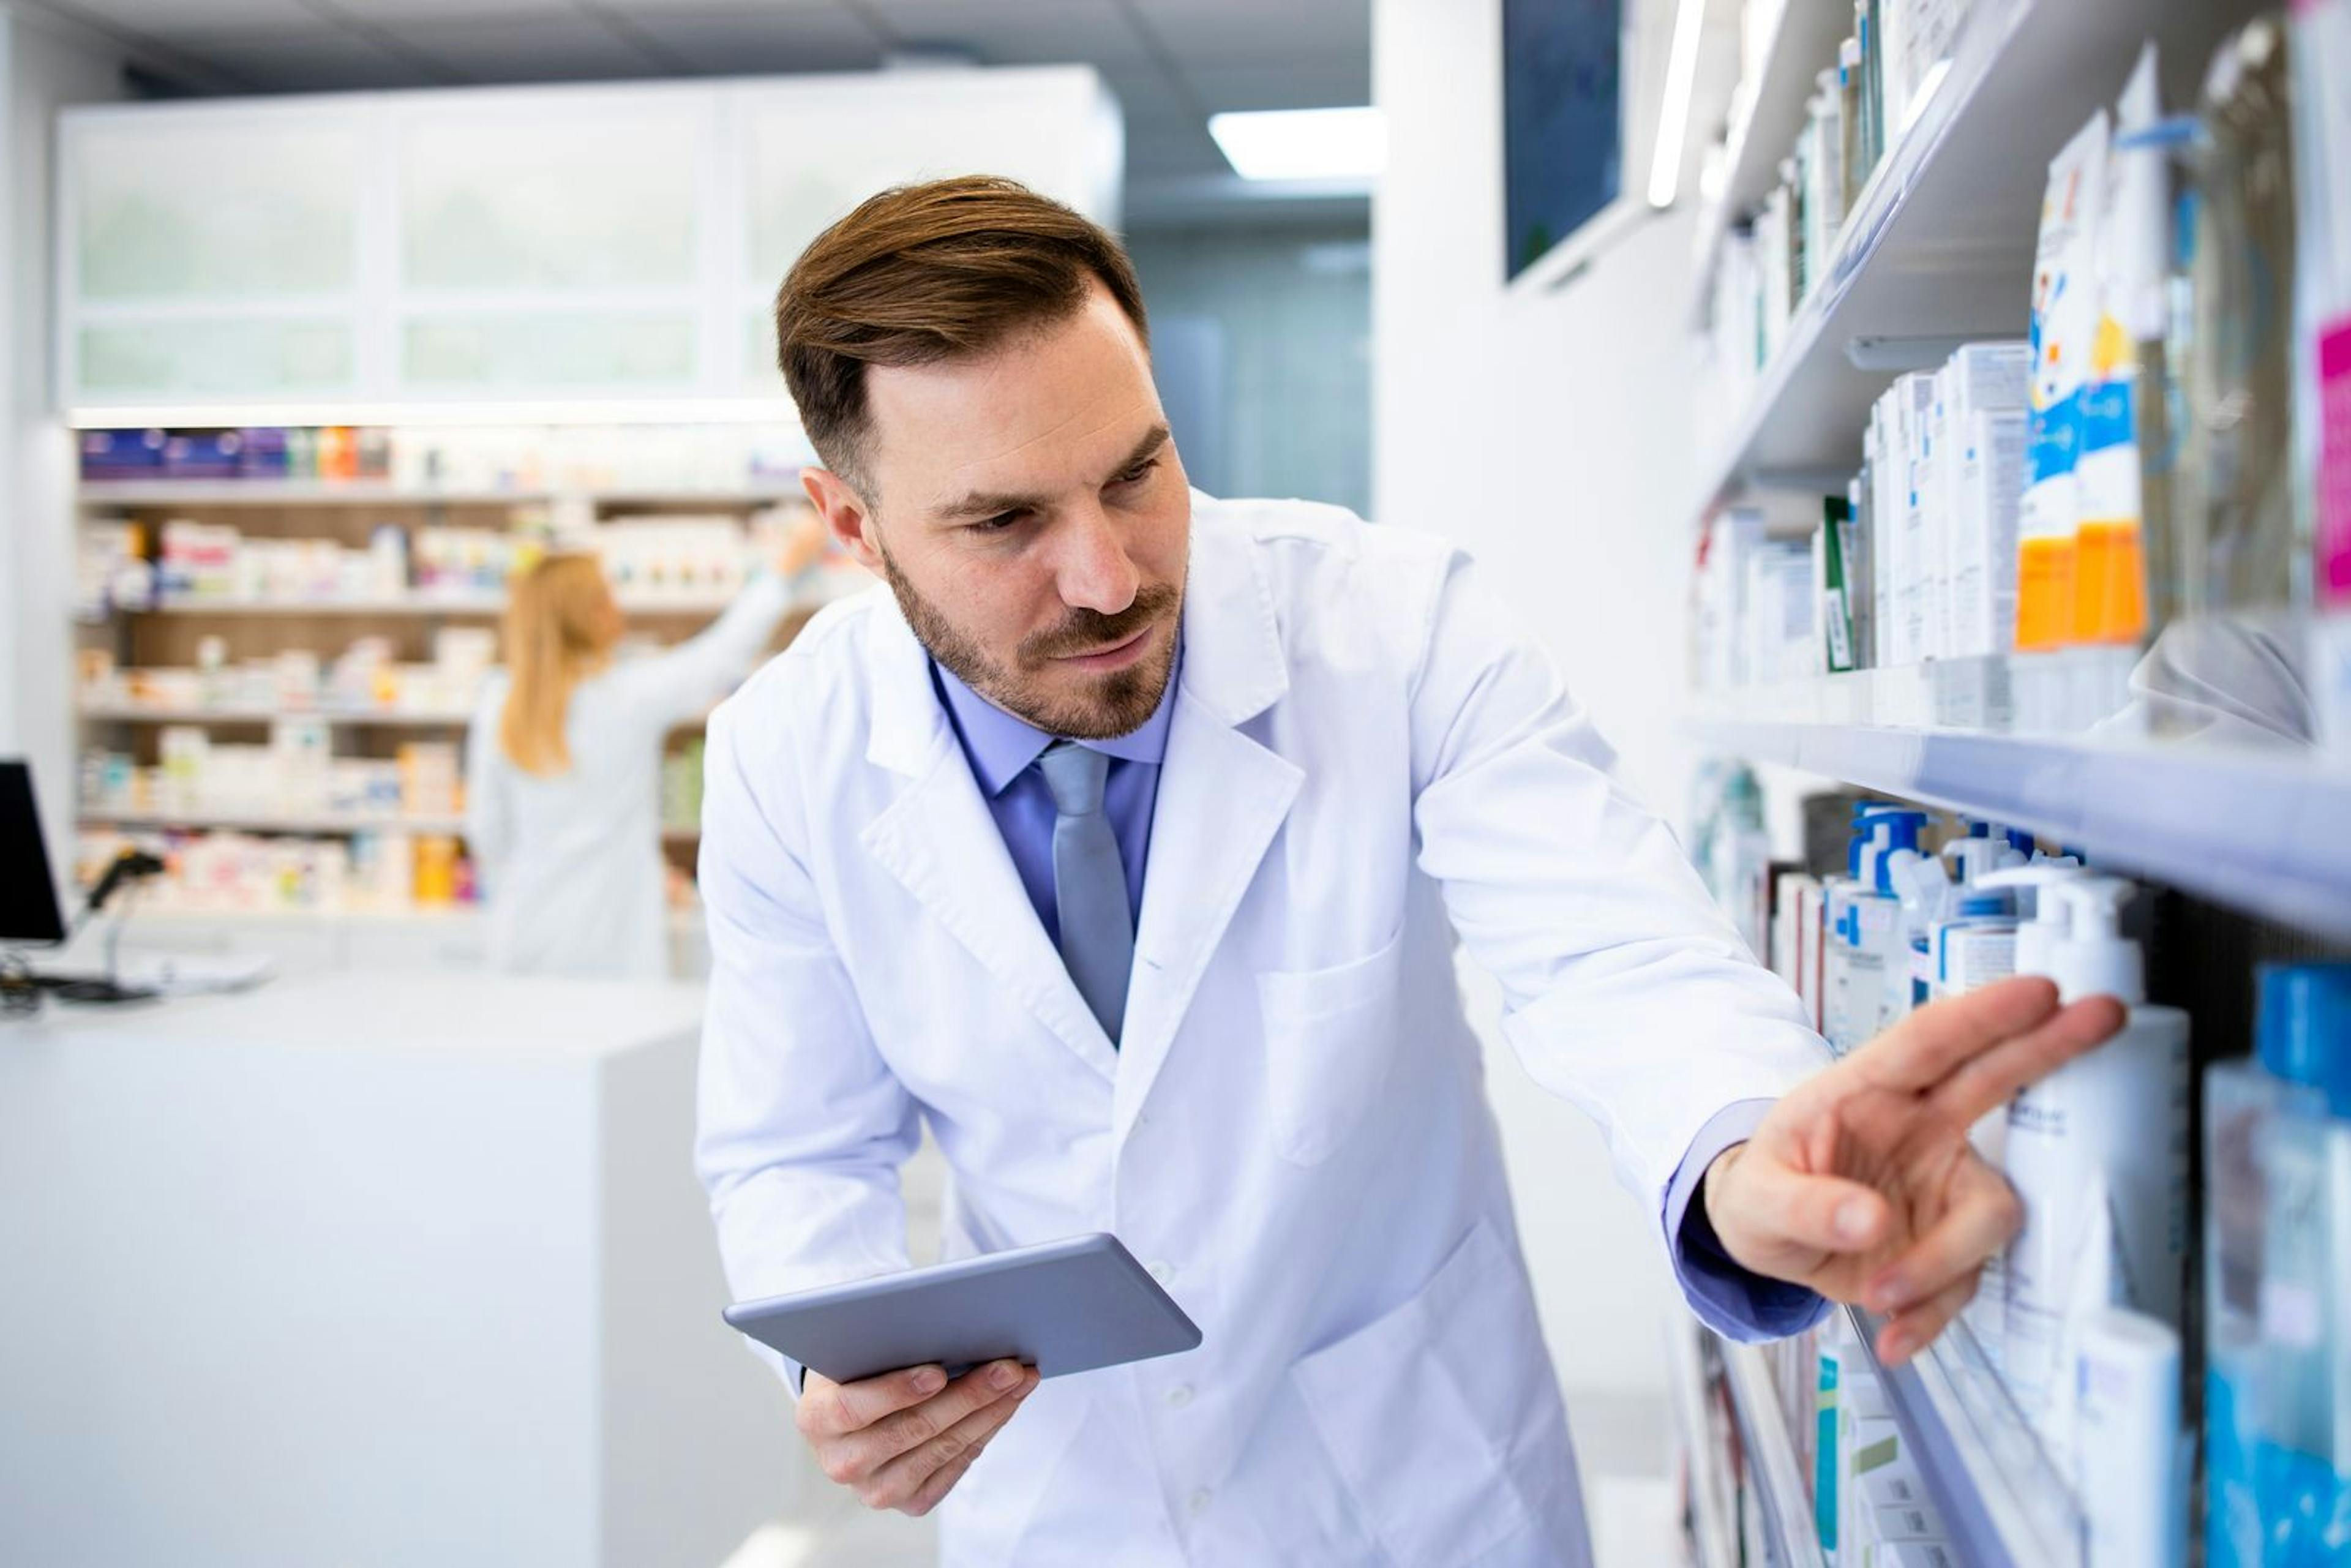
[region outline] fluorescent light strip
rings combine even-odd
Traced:
[[[1234,170],[1244,178],[1254,181],[1374,179],[1385,162],[1386,141],[1384,114],[1372,106],[1305,110],[1217,113],[1209,117],[1208,130]]]
[[[788,398],[615,399],[607,401],[342,402],[129,405],[72,408],[66,414],[68,426],[77,429],[349,425],[415,427],[486,425],[772,423],[789,431],[799,431],[797,410]]]
[[[1649,204],[1660,210],[1671,206],[1677,195],[1693,89],[1706,0],[1680,0],[1671,46],[1648,191]]]

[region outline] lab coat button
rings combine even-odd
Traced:
[[[1207,1508],[1211,1500],[1211,1494],[1208,1489],[1203,1488],[1195,1490],[1188,1499],[1187,1507],[1189,1514],[1196,1518],[1203,1514]]]
[[[1189,1385],[1180,1385],[1169,1390],[1166,1396],[1166,1402],[1173,1408],[1181,1409],[1187,1406],[1193,1399],[1193,1391]]]

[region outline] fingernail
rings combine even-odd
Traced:
[[[1858,1242],[1865,1239],[1870,1230],[1870,1205],[1861,1197],[1851,1197],[1839,1204],[1834,1218],[1835,1230],[1840,1239],[1847,1242]]]
[[[988,1375],[990,1385],[998,1389],[1008,1389],[1020,1377],[1020,1368],[1013,1363],[998,1363],[990,1369]]]
[[[1870,1292],[1876,1299],[1877,1312],[1891,1313],[1908,1304],[1913,1296],[1910,1282],[1898,1274],[1889,1274],[1880,1279]]]
[[[935,1393],[944,1387],[946,1380],[943,1370],[935,1367],[925,1367],[917,1371],[913,1378],[914,1386],[918,1393],[926,1394]]]

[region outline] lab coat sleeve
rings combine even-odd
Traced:
[[[657,710],[654,716],[665,724],[680,723],[696,716],[741,682],[758,662],[775,629],[795,602],[796,590],[810,574],[781,575],[764,570],[755,574],[710,625],[685,642],[627,664],[636,687]]]
[[[507,687],[503,679],[493,679],[486,687],[469,724],[465,754],[465,834],[477,881],[477,892],[486,898],[495,895],[501,871],[512,849],[513,807],[507,786],[506,768],[501,759],[499,731]]]
[[[899,1169],[920,1142],[917,1108],[872,1045],[847,975],[831,943],[806,859],[805,816],[795,797],[788,747],[762,743],[754,789],[737,729],[746,717],[730,706],[715,715],[709,735],[700,876],[712,961],[699,1069],[695,1166],[708,1196],[725,1270],[735,1300],[750,1300],[899,1270],[909,1265]],[[754,1347],[798,1393],[801,1369],[778,1354]],[[747,722],[772,722],[756,710]]]
[[[1504,994],[1503,1036],[1537,1082],[1583,1109],[1600,1126],[1619,1176],[1656,1216],[1687,1300],[1703,1321],[1735,1338],[1765,1338],[1802,1328],[1826,1310],[1817,1296],[1746,1273],[1723,1254],[1693,1196],[1711,1157],[1752,1129],[1728,1113],[1746,1102],[1770,1103],[1830,1060],[1791,990],[1750,954],[1667,828],[1613,779],[1614,755],[1539,647],[1482,584],[1466,555],[1449,552],[1430,588],[1423,621],[1426,641],[1410,685],[1414,806],[1419,865],[1440,884],[1451,921],[1470,956],[1499,979]]]

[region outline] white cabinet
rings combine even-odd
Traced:
[[[779,397],[768,311],[784,271],[817,231],[883,185],[953,172],[1005,172],[1114,225],[1122,136],[1116,108],[1091,69],[1058,68],[323,96],[288,100],[114,105],[67,110],[60,139],[59,400],[78,423],[383,417],[382,406],[448,402]]]

